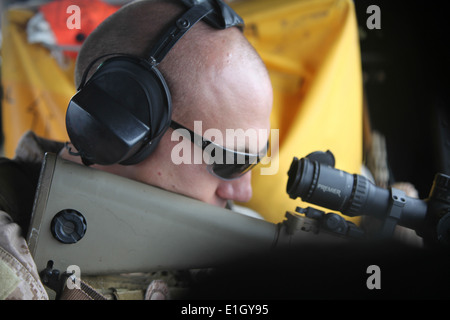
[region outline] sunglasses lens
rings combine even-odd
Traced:
[[[253,163],[241,164],[213,164],[208,166],[209,171],[214,175],[222,179],[229,180],[237,179],[249,171],[253,169],[253,167],[257,165],[257,161]]]
[[[233,180],[238,178],[254,168],[258,164],[262,157],[259,156],[241,153],[237,153],[226,149],[223,149],[225,161],[224,163],[214,163],[208,166],[208,170],[214,175],[222,179],[227,180]]]
[[[173,130],[183,129],[188,132],[192,143],[202,148],[203,152],[209,153],[209,158],[206,162],[208,171],[215,176],[224,180],[232,180],[240,177],[255,167],[267,152],[269,146],[269,142],[259,155],[233,151],[216,144],[213,142],[205,139],[189,129],[172,120],[170,126]],[[202,140],[203,144],[197,142]]]

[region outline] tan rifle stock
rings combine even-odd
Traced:
[[[317,240],[317,236],[309,232],[287,233],[285,223],[275,224],[204,203],[187,197],[68,161],[62,159],[53,154],[46,154],[42,169],[35,200],[32,219],[28,239],[29,246],[39,272],[46,267],[49,260],[53,261],[55,269],[65,271],[68,266],[77,265],[83,274],[106,274],[126,272],[139,272],[157,270],[178,270],[196,268],[214,267],[241,257],[249,257],[267,253],[278,248],[286,247],[293,241]],[[87,225],[86,232],[82,239],[72,244],[65,244],[55,239],[50,230],[53,217],[59,212],[66,209],[72,209],[81,213],[86,220]]]

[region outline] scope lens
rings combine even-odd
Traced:
[[[292,199],[296,199],[298,197],[305,199],[307,198],[312,184],[313,186],[314,170],[314,164],[311,162],[304,159],[299,160],[298,158],[294,158],[288,173],[289,178],[287,185],[287,193]]]
[[[301,159],[294,158],[288,173],[287,192],[292,199],[300,198],[304,201],[310,203],[326,208],[337,211],[349,216],[356,216],[364,214],[370,214],[377,215],[386,211],[386,207],[389,202],[389,191],[375,186],[363,176],[352,174],[336,169],[330,165],[311,160],[306,157]]]

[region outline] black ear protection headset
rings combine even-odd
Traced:
[[[105,60],[97,69],[90,79],[86,82],[87,73],[94,63],[105,56],[97,58],[85,71],[78,90],[69,103],[66,115],[66,128],[71,141],[85,165],[97,164],[108,165],[117,163],[128,165],[139,163],[151,154],[171,123],[172,105],[170,91],[163,76],[157,67],[169,51],[186,32],[202,19],[214,28],[225,29],[234,26],[243,27],[243,20],[230,7],[220,0],[181,0],[189,9],[179,18],[173,26],[169,27],[153,48],[148,59],[122,54],[109,54],[112,58]]]

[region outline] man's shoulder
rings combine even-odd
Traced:
[[[52,140],[47,138],[41,137],[32,131],[26,131],[22,136],[17,145],[15,152],[14,160],[21,162],[34,163],[41,163],[43,159],[46,152],[58,153],[64,147],[64,143],[59,141]]]
[[[48,295],[40,281],[35,265],[25,240],[21,233],[20,227],[12,221],[11,217],[7,213],[0,210],[0,275],[0,300],[44,300],[48,299]]]

